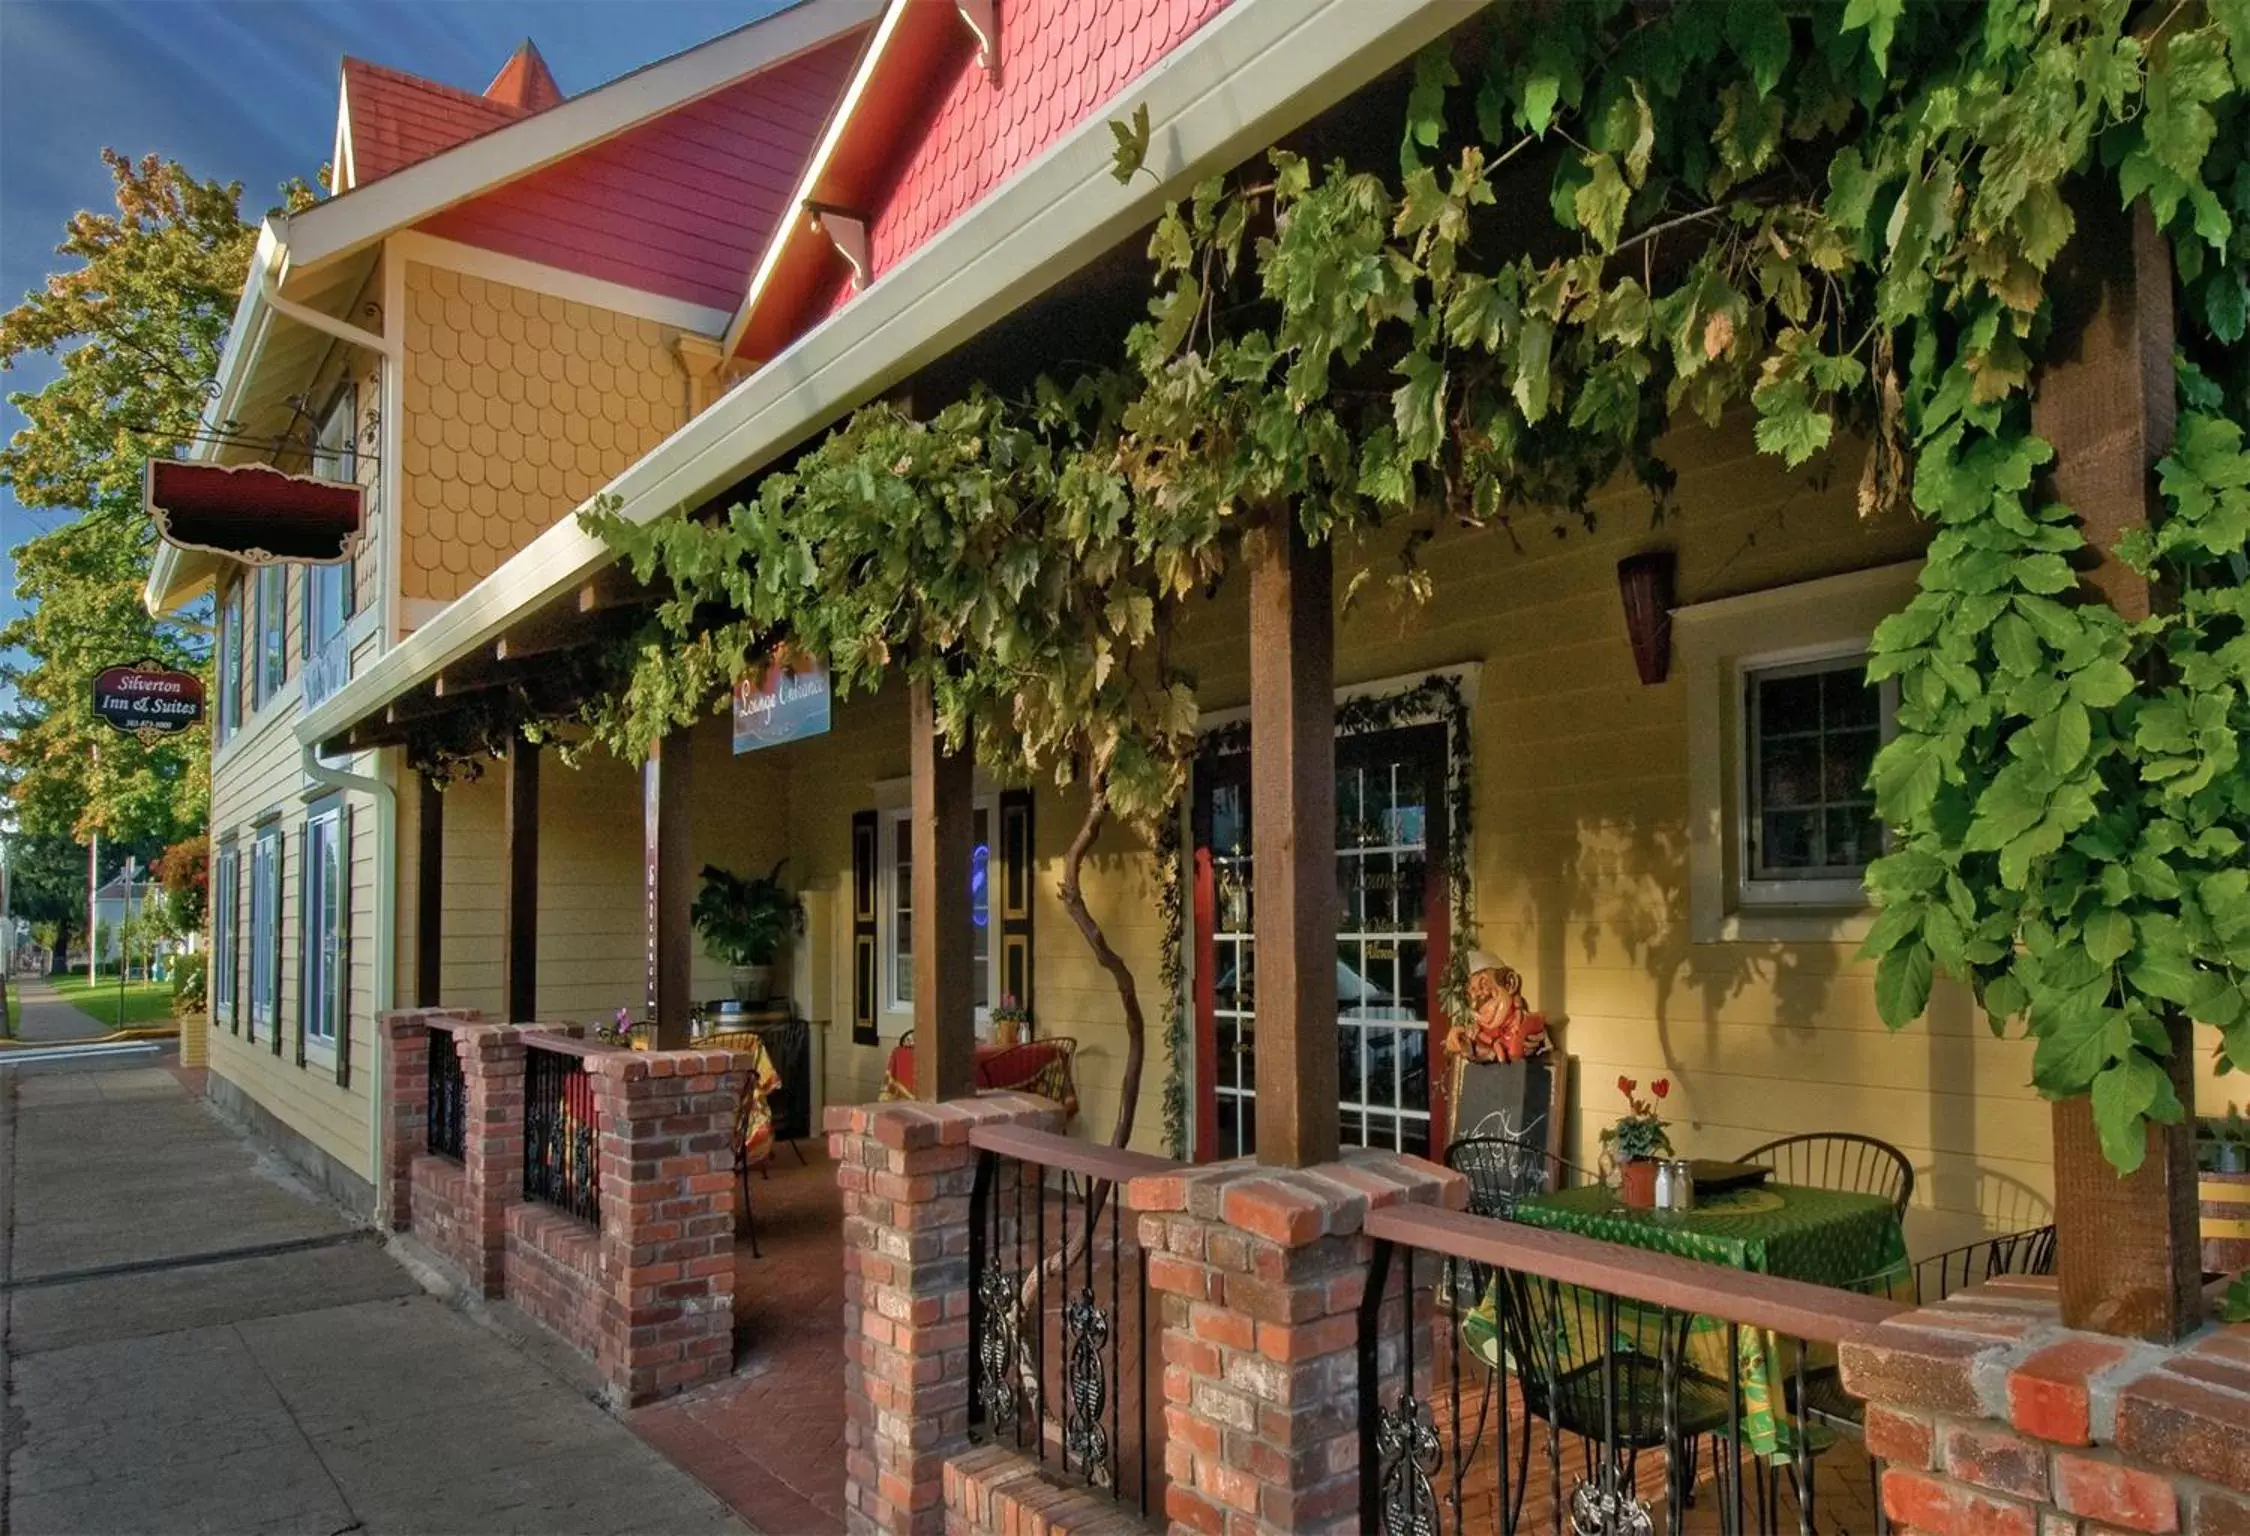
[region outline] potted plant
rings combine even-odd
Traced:
[[[2250,1267],[2250,1121],[2238,1106],[2229,1103],[2225,1116],[2203,1116],[2198,1154],[2198,1194],[2201,1211],[2202,1264],[2206,1271],[2225,1274]]]
[[[1003,994],[1001,1002],[990,1010],[991,1033],[994,1045],[1003,1048],[1011,1048],[1031,1038],[1031,1022],[1028,1010],[1020,1005],[1013,994]]]
[[[743,876],[713,865],[701,870],[702,887],[691,909],[693,923],[711,955],[729,964],[735,1000],[748,1005],[772,996],[772,970],[785,939],[804,930],[804,913],[800,901],[778,879],[786,858],[764,876]]]
[[[1628,1101],[1629,1112],[1600,1134],[1600,1145],[1619,1170],[1621,1203],[1631,1209],[1649,1209],[1654,1207],[1656,1159],[1673,1154],[1664,1119],[1657,1113],[1656,1104],[1669,1096],[1669,1079],[1659,1078],[1650,1083],[1651,1100],[1639,1098],[1637,1081],[1620,1075],[1617,1086]]]

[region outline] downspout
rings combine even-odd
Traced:
[[[307,780],[335,789],[356,791],[370,797],[376,806],[375,907],[375,951],[371,1025],[394,1006],[395,979],[396,904],[393,892],[397,814],[396,788],[384,779],[326,767],[312,744],[300,743],[301,770]],[[386,505],[392,502],[397,424],[389,403],[398,390],[402,348],[394,334],[379,335],[283,297],[275,269],[287,256],[286,240],[275,240],[276,259],[258,263],[257,280],[261,298],[274,312],[351,346],[375,353],[380,360],[378,391],[383,449],[379,457]],[[381,1210],[388,1184],[384,1176],[382,1092],[385,1070],[382,1030],[369,1030],[368,1138],[371,1176],[376,1192],[378,1220],[388,1221],[388,1212]],[[393,592],[380,593],[382,642],[386,650],[392,642]],[[385,569],[399,535],[396,526],[381,530]],[[393,333],[394,319],[385,307],[385,333]],[[350,849],[345,850],[348,892]]]

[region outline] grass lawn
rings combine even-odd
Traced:
[[[120,988],[115,978],[104,978],[90,986],[83,976],[51,978],[56,993],[104,1025],[115,1026],[119,1019]],[[130,981],[122,989],[123,1009],[122,1020],[125,1025],[159,1024],[172,1022],[172,990],[170,980],[152,982]]]

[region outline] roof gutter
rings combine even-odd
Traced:
[[[1017,309],[1022,303],[1129,237],[1195,180],[1238,163],[1355,91],[1483,8],[1482,0],[1235,0],[1227,9],[858,297],[673,434],[602,489],[627,519],[643,524],[699,504]],[[297,723],[298,738],[313,745],[340,743],[352,727],[615,561],[616,553],[567,515]],[[1121,186],[1111,174],[1113,139],[1107,124],[1145,105],[1155,126],[1145,176]]]

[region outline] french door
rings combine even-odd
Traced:
[[[1338,925],[1336,956],[1340,1140],[1347,1146],[1362,1145],[1428,1155],[1444,1130],[1439,1045],[1430,1031],[1449,943],[1445,727],[1433,724],[1349,735],[1336,742]],[[1255,855],[1247,752],[1208,755],[1198,763],[1193,811],[1197,1045],[1197,1156],[1204,1160],[1245,1155],[1256,1147]]]

